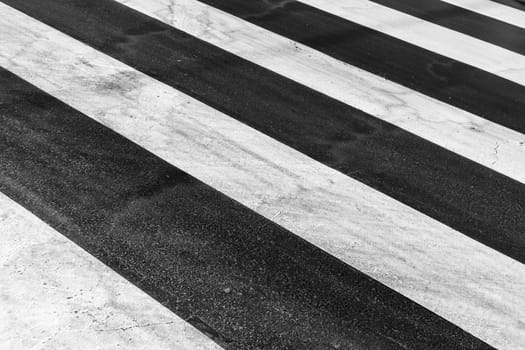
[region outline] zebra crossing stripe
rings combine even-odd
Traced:
[[[19,54],[3,62],[22,76],[77,109],[127,137],[166,160],[335,256],[467,330],[478,332],[477,336],[501,348],[520,341],[517,308],[523,277],[522,265],[442,225],[303,155],[140,73],[35,21],[25,28],[20,28],[21,23],[31,22],[28,18],[11,13],[7,18],[12,18],[22,36],[3,28],[10,39],[25,49],[19,51],[7,41],[4,46]],[[498,287],[498,295],[506,295],[502,302],[491,294]],[[486,319],[487,312],[492,312],[493,327]],[[465,266],[465,274],[459,274],[456,266]],[[448,261],[441,259],[445,250],[448,254]],[[505,333],[497,328],[505,323]],[[379,235],[371,241],[370,232]],[[494,305],[488,309],[478,305]],[[486,275],[493,276],[490,284]]]
[[[513,25],[521,28],[525,28],[525,19],[522,12],[516,9],[498,3],[490,0],[442,0],[453,5],[467,9],[481,14]]]
[[[39,349],[43,348],[64,349],[93,349],[98,347],[144,349],[218,350],[220,347],[193,327],[151,298],[106,266],[47,225],[31,213],[0,192],[0,225],[2,236],[0,248],[0,292],[2,303],[0,311],[0,347],[7,349]]]

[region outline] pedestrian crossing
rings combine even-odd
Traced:
[[[50,227],[28,211],[1,193],[0,204],[3,243],[0,247],[2,299],[2,305],[0,329],[2,349],[72,349],[117,348],[125,346],[134,349],[221,349],[217,344],[154,300]]]
[[[525,4],[523,4],[523,2],[519,0],[518,1],[506,0],[494,0],[495,2],[500,3],[507,6],[516,8],[517,9],[521,10],[525,10]]]
[[[422,18],[427,4],[406,15],[383,1],[326,2],[321,0],[292,1],[100,0],[1,1],[0,6],[0,98],[1,230],[6,234],[1,301],[9,306],[0,315],[0,334],[0,348],[99,348],[352,349],[520,349],[525,342],[524,186],[523,85],[519,41],[514,48],[492,39],[507,32],[520,37],[519,27],[500,19],[491,39]],[[482,25],[491,20],[479,13],[466,18]],[[459,6],[432,1],[461,12]]]
[[[292,42],[287,39],[257,27],[228,14],[196,1],[177,1],[176,8],[168,7],[169,1],[138,1],[128,0],[124,4],[232,53],[291,79],[322,93],[413,133],[443,147],[519,181],[525,182],[520,176],[525,173],[514,160],[525,151],[521,144],[524,140],[523,135],[462,110],[440,102],[363,70],[345,64],[306,46]],[[494,154],[494,147],[498,147],[497,161]]]
[[[523,29],[510,26],[516,33],[511,37],[512,32],[504,28],[490,28],[496,33],[504,32],[504,38],[508,38],[510,43],[504,47],[492,44],[495,40],[489,37],[474,38],[461,32],[430,22],[426,18],[414,17],[413,13],[420,14],[428,12],[433,20],[443,18],[447,20],[450,16],[440,16],[439,13],[448,13],[444,2],[438,0],[426,1],[425,4],[442,4],[441,9],[426,8],[428,6],[415,5],[418,1],[403,1],[377,0],[378,3],[392,5],[400,4],[399,8],[405,11],[414,10],[406,13],[366,0],[355,0],[340,2],[324,0],[305,0],[304,3],[366,27],[386,34],[406,42],[450,58],[520,84],[525,83],[525,75],[522,70],[525,61],[521,44],[525,45],[520,39],[525,33]],[[469,20],[462,28],[472,29],[477,21]],[[489,27],[484,23],[479,23],[479,27]],[[461,13],[456,17],[462,19],[465,15]],[[497,44],[502,44],[499,36]],[[427,40],[430,36],[434,40]],[[449,44],[454,41],[454,45]]]
[[[444,0],[448,3],[480,14],[521,28],[525,28],[525,20],[523,17],[523,13],[518,10],[511,7],[488,0],[487,1],[471,0]],[[519,4],[517,1],[513,3]]]
[[[463,33],[488,43],[491,43],[508,50],[523,54],[525,49],[525,45],[522,40],[523,34],[523,29],[490,17],[484,16],[459,6],[451,6],[447,1],[433,0],[426,1],[422,4],[415,0],[406,0],[401,2],[389,0],[373,0],[373,2],[381,5],[374,10],[383,12],[390,11],[393,9],[418,18],[427,22],[438,25],[442,28],[447,28],[459,33]],[[352,3],[356,3],[361,2],[352,0]],[[388,6],[383,9],[378,8],[383,6]],[[392,14],[395,18],[399,16]],[[410,21],[406,16],[405,20]],[[447,38],[444,35],[442,39]]]

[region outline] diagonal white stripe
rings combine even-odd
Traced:
[[[456,6],[499,20],[525,29],[525,15],[523,11],[495,2],[488,0],[440,0]]]
[[[2,240],[0,247],[0,332],[0,349],[91,349],[155,349],[220,350],[219,346],[167,309],[13,201],[0,192],[0,233]]]
[[[367,0],[348,0],[342,1],[320,0],[302,0],[301,2],[348,20],[370,28],[426,49],[489,72],[519,84],[525,85],[525,56],[438,25],[423,20]]]
[[[148,1],[136,0],[117,0],[135,9],[239,56],[377,117],[516,180],[525,183],[525,135],[484,119],[372,74],[332,58],[308,47],[294,42],[194,0],[152,0]]]
[[[0,64],[11,71],[166,160],[335,256],[442,316],[476,336],[501,349],[515,349],[525,343],[525,296],[525,266],[398,202],[318,162],[153,79],[6,6],[0,5],[0,30],[7,35],[1,37]]]

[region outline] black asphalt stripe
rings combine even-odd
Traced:
[[[525,214],[525,185],[479,165],[398,128],[237,57],[115,2],[103,0],[49,0],[43,7],[38,0],[27,0],[14,4],[20,9],[88,44],[192,96],[283,143],[388,195],[521,262],[525,262]]]
[[[376,3],[383,5],[450,29],[455,31],[460,32],[487,42],[521,54],[525,54],[525,29],[510,24],[448,3],[437,0],[370,0]]]
[[[525,1],[513,0],[490,0],[492,1],[506,5],[512,7],[517,8],[515,9],[525,10]]]
[[[327,254],[277,225],[202,183],[84,115],[2,69],[0,77],[0,190],[213,338],[220,344],[232,349],[338,349],[490,349],[488,345],[399,294]]]

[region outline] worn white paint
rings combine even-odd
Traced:
[[[4,195],[0,193],[0,235],[2,242],[0,246],[0,349],[33,350],[90,350],[94,349],[105,350],[123,349],[146,350],[154,349],[163,350],[217,350],[222,349],[197,330],[60,234],[22,207]]]
[[[519,181],[525,184],[525,135],[444,103],[422,94],[332,58],[308,47],[258,27],[240,19],[194,0],[116,0],[223,49],[368,113],[417,135],[454,152]]]
[[[0,37],[0,65],[4,67],[171,163],[307,240],[440,315],[476,336],[501,349],[516,349],[525,343],[525,266],[402,204],[250,128],[196,100],[0,3],[0,31],[7,34]]]
[[[462,8],[508,23],[525,29],[525,12],[490,0],[441,0],[443,1]]]
[[[302,0],[301,2],[346,19],[389,35],[407,42],[481,69],[522,85],[525,85],[525,56],[441,26],[426,21],[368,0],[346,0],[342,1],[322,0]]]

